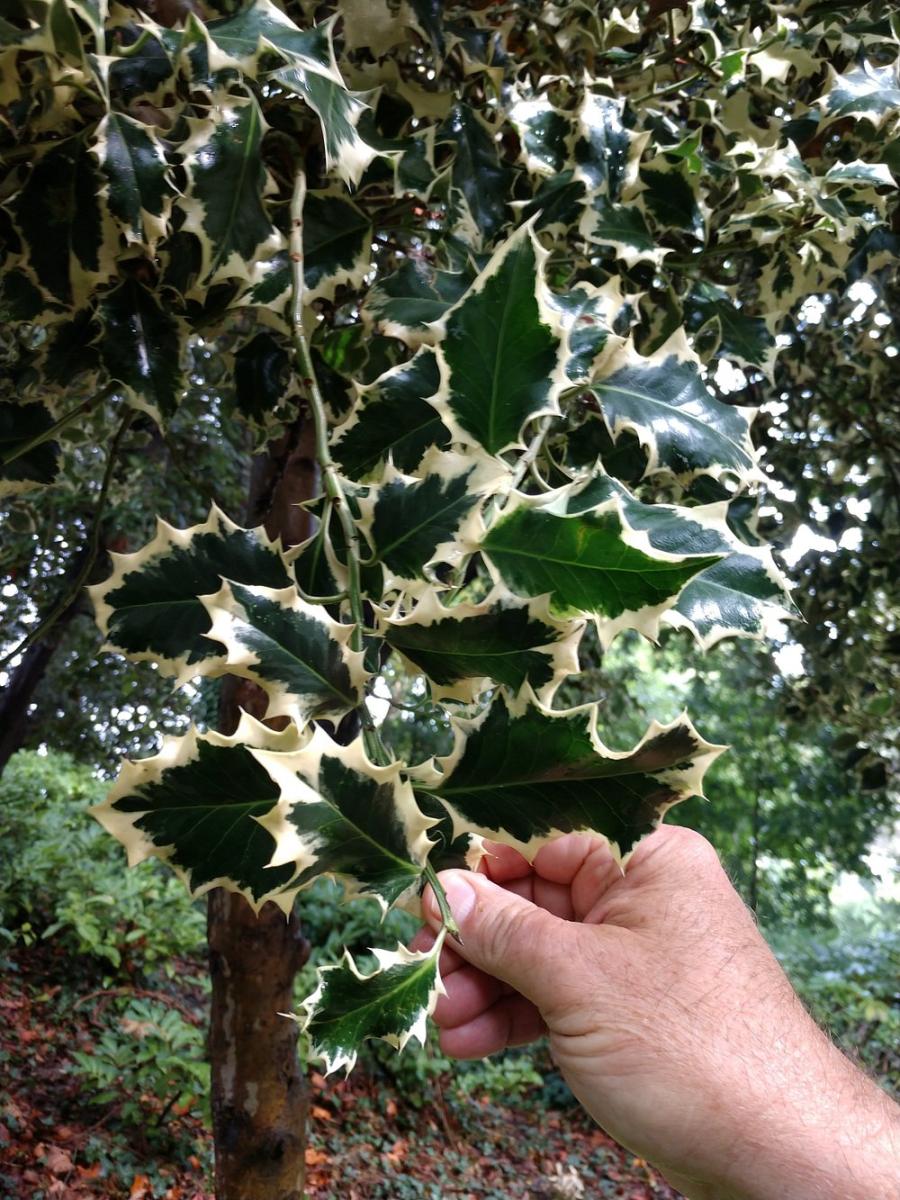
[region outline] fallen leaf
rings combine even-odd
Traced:
[[[48,1170],[55,1175],[69,1174],[73,1169],[74,1165],[72,1159],[66,1151],[54,1145],[48,1145],[44,1150],[43,1157]]]
[[[311,1117],[322,1120],[333,1120],[334,1118],[332,1113],[327,1109],[321,1106],[313,1105],[311,1108]]]
[[[305,1162],[307,1166],[317,1166],[322,1164],[328,1162],[328,1156],[325,1152],[309,1147],[305,1150]]]
[[[129,1200],[149,1200],[152,1195],[150,1188],[150,1181],[148,1177],[144,1175],[136,1175],[133,1180],[129,1194]]]
[[[408,1148],[408,1144],[407,1140],[401,1138],[396,1141],[391,1150],[387,1152],[385,1156],[390,1163],[395,1167],[400,1166],[406,1156]]]

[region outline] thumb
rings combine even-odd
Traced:
[[[462,870],[448,870],[440,873],[439,878],[445,890],[451,911],[460,931],[460,940],[452,948],[470,964],[510,985],[538,1006],[550,998],[546,993],[557,986],[566,960],[570,961],[572,928],[569,923],[494,883],[481,874]],[[424,915],[433,929],[441,928],[441,919],[433,891],[428,887],[423,896]]]

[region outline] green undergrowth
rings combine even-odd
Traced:
[[[872,905],[861,914],[836,913],[835,926],[830,932],[780,929],[769,938],[787,973],[815,1018],[829,1031],[837,1043],[886,1089],[900,1098],[900,903],[884,901]]]

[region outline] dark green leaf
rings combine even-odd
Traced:
[[[518,596],[537,597],[549,593],[554,609],[564,614],[590,612],[613,620],[618,628],[643,628],[642,611],[673,600],[688,580],[717,559],[702,554],[679,562],[656,557],[626,542],[622,522],[615,510],[567,516],[523,505],[490,526],[482,546],[506,585]]]
[[[518,443],[525,420],[542,412],[553,410],[555,377],[561,342],[545,322],[537,299],[543,285],[539,275],[535,244],[530,234],[524,233],[503,246],[460,303],[448,316],[442,349],[450,371],[448,404],[458,424],[492,454]]]
[[[742,475],[754,469],[754,461],[747,417],[741,410],[718,401],[705,386],[694,363],[688,361],[680,362],[673,356],[662,362],[636,362],[615,372],[595,385],[607,423],[614,438],[624,429],[632,429],[650,452],[650,471],[664,467],[677,476],[689,476],[700,472],[726,469]]]
[[[53,426],[52,414],[40,403],[21,404],[0,402],[0,495],[8,495],[31,487],[50,484],[56,477],[59,466],[59,445],[54,441],[42,441],[29,450],[25,448]]]
[[[450,434],[443,424],[437,411],[426,399],[437,394],[440,383],[439,371],[434,351],[424,348],[409,362],[381,377],[362,394],[349,424],[338,429],[333,446],[333,456],[351,478],[364,479],[389,458],[400,471],[411,472],[417,468],[428,448],[434,445],[446,450],[450,443]]]
[[[425,567],[432,559],[439,545],[453,540],[461,523],[479,498],[469,489],[468,482],[471,472],[466,473],[447,479],[438,474],[429,474],[424,479],[411,482],[401,479],[394,480],[378,488],[371,533],[377,560],[383,563],[397,576],[408,579],[426,578]]]
[[[684,718],[667,728],[652,727],[634,750],[614,755],[595,736],[596,708],[570,714],[552,714],[531,706],[514,713],[501,695],[495,699],[485,717],[465,736],[461,749],[446,762],[446,775],[420,790],[433,792],[461,818],[456,827],[467,824],[473,831],[528,846],[554,835],[584,829],[606,837],[620,858],[629,854],[639,840],[656,828],[667,809],[699,788],[703,767],[712,750]]]

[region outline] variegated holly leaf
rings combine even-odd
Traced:
[[[252,680],[264,690],[268,698],[267,717],[290,716],[301,725],[312,718],[339,718],[362,702],[365,677],[361,654],[348,648],[354,627],[331,619],[321,606],[302,601],[295,587],[275,589],[225,582],[217,593],[200,598],[211,619],[208,637],[225,647],[225,660],[219,669]]]
[[[171,864],[195,897],[217,886],[241,893],[257,911],[268,898],[288,911],[294,894],[284,892],[294,873],[293,865],[269,866],[277,845],[274,837],[259,821],[279,803],[279,788],[251,751],[255,748],[287,752],[299,746],[300,738],[294,726],[278,733],[243,713],[237,730],[231,738],[214,732],[203,734],[192,728],[183,738],[166,738],[158,756],[124,763],[116,782],[106,799],[91,811],[104,828],[126,846],[130,866],[154,856]]]
[[[611,246],[617,256],[629,267],[643,261],[661,263],[666,252],[651,234],[640,208],[633,204],[614,204],[601,194],[585,210],[580,225],[581,232],[586,239],[601,246]]]
[[[207,28],[210,39],[221,55],[218,64],[233,63],[255,75],[262,55],[272,51],[286,64],[271,73],[271,78],[287,91],[301,95],[319,117],[322,129],[327,168],[335,170],[347,183],[356,183],[376,153],[359,134],[359,121],[367,106],[361,97],[348,90],[337,67],[332,41],[333,19],[304,31],[270,0],[255,0],[232,16],[210,22]]]
[[[648,473],[667,471],[679,479],[689,479],[704,473],[714,475],[729,472],[744,480],[756,473],[755,457],[749,433],[750,423],[747,410],[725,404],[712,395],[701,378],[696,363],[680,359],[664,346],[656,356],[646,359],[634,359],[595,382],[594,387],[611,434],[616,440],[623,430],[633,430],[648,453]]]
[[[556,331],[557,319],[541,270],[546,256],[530,228],[524,227],[500,247],[464,297],[445,317],[441,352],[449,370],[445,404],[450,417],[463,433],[493,455],[521,443],[522,427],[533,416],[558,411],[558,398],[565,378],[561,340]]]
[[[400,470],[408,473],[415,471],[431,445],[446,450],[450,443],[450,434],[436,409],[427,399],[439,393],[440,373],[435,351],[424,347],[410,361],[392,369],[368,386],[359,388],[357,399],[350,417],[333,432],[332,454],[349,478],[366,480],[389,460]]]
[[[214,507],[206,522],[180,531],[159,520],[156,537],[136,554],[112,554],[113,572],[107,580],[90,588],[98,624],[107,637],[107,648],[127,655],[135,661],[154,661],[161,670],[183,681],[198,673],[215,672],[225,664],[224,648],[209,638],[210,618],[199,597],[217,592],[224,578],[243,584],[279,588],[290,585],[289,563],[281,554],[279,542],[271,542],[262,528],[243,530]]]
[[[687,509],[663,504],[645,504],[635,499],[621,483],[606,476],[601,476],[570,491],[566,510],[571,513],[595,511],[617,497],[624,517],[631,528],[645,533],[652,548],[673,554],[703,553],[722,556],[688,582],[671,608],[662,614],[662,623],[690,629],[704,650],[726,637],[761,636],[773,621],[796,614],[785,577],[776,567],[770,551],[765,546],[749,545],[737,538],[729,521],[729,502],[724,501]]]
[[[360,1046],[367,1038],[381,1038],[401,1051],[412,1038],[424,1044],[427,1022],[443,989],[438,970],[442,935],[428,952],[412,952],[400,945],[393,951],[374,949],[376,968],[368,975],[360,971],[349,952],[345,950],[345,961],[340,965],[320,968],[318,985],[314,993],[303,1002],[305,1013],[303,1028],[310,1040],[310,1054],[323,1059],[326,1075],[344,1066],[348,1072],[354,1067]]]
[[[292,550],[294,578],[304,598],[315,601],[320,597],[334,597],[346,589],[346,570],[336,557],[330,534],[332,523],[338,524],[337,519],[330,510],[313,536]]]
[[[453,562],[463,555],[463,530],[480,498],[475,482],[477,469],[459,455],[440,455],[431,451],[424,461],[422,479],[386,472],[386,482],[373,489],[361,504],[363,517],[362,526],[372,544],[375,561],[383,563],[396,578],[409,581],[428,578],[428,568],[437,561]]]
[[[463,272],[451,272],[438,270],[421,261],[410,259],[395,272],[377,283],[369,292],[362,310],[363,320],[372,324],[384,335],[398,338],[413,348],[434,339],[434,332],[428,328],[429,324],[440,320],[452,305],[459,300],[472,282],[471,276]]]
[[[330,44],[330,26],[320,25],[303,31],[271,0],[252,0],[232,15],[208,22],[206,29],[211,41],[227,61],[254,75],[261,55],[268,51],[277,52],[285,61],[304,60],[319,69],[327,70],[333,61],[333,51]]]
[[[190,119],[191,136],[180,148],[190,183],[189,195],[180,203],[185,216],[184,228],[196,234],[200,241],[203,253],[203,273],[207,284],[225,278],[251,279],[251,269],[256,262],[270,257],[281,247],[281,239],[271,222],[263,202],[267,178],[261,154],[261,145],[265,124],[258,102],[252,97],[243,98],[229,93],[221,96],[213,120]]]
[[[534,227],[536,231],[547,231],[550,235],[565,234],[571,226],[577,224],[585,192],[584,184],[574,179],[574,170],[568,169],[544,181],[521,211],[522,218],[526,221],[536,217]]]
[[[694,289],[689,299],[695,313],[695,326],[714,318],[718,320],[721,333],[721,353],[745,366],[758,367],[769,373],[774,361],[776,348],[775,341],[763,317],[750,315],[737,306],[723,289],[701,282]]]
[[[578,670],[577,648],[584,622],[576,621],[561,622],[552,617],[545,602],[522,603],[498,590],[478,604],[461,603],[447,609],[434,591],[426,593],[411,612],[401,617],[392,615],[383,621],[382,632],[387,643],[427,677],[433,699],[454,699],[469,703],[494,684],[502,684],[515,694],[527,683],[548,704],[562,679]]]
[[[354,204],[339,195],[310,192],[305,199],[303,225],[305,300],[310,303],[317,298],[332,299],[338,285],[358,286],[362,282],[369,265],[372,230],[369,218]]]
[[[560,326],[564,334],[567,379],[573,383],[592,378],[597,368],[597,361],[609,341],[614,321],[622,305],[622,298],[616,286],[608,284],[602,289],[583,284],[565,293],[553,294],[551,303],[558,309]]]
[[[107,294],[99,307],[103,331],[99,344],[101,361],[111,379],[125,387],[134,405],[146,411],[158,421],[171,417],[177,407],[183,388],[180,366],[182,331],[176,319],[159,304],[155,294],[135,280],[128,280]]]
[[[573,129],[569,116],[557,108],[544,96],[519,99],[510,109],[509,116],[519,135],[522,161],[530,172],[540,175],[554,176],[560,173],[571,156],[572,150]]]
[[[686,586],[672,610],[665,614],[664,623],[690,629],[705,650],[728,636],[764,637],[776,621],[799,615],[789,596],[787,581],[775,565],[768,549],[733,548],[726,558],[708,568]]]
[[[675,229],[690,234],[699,241],[704,241],[706,227],[704,215],[697,198],[694,180],[680,167],[672,167],[667,164],[659,169],[641,168],[640,178],[644,188],[639,197],[640,202],[662,230]]]
[[[576,178],[583,182],[593,197],[602,194],[612,203],[619,199],[628,175],[629,160],[633,149],[642,144],[625,127],[623,120],[623,102],[585,90],[577,116],[577,138],[574,148],[574,157],[576,165]]]
[[[260,753],[259,758],[281,789],[281,803],[264,821],[277,843],[273,864],[292,864],[297,888],[306,886],[323,874],[342,877],[351,894],[376,898],[383,909],[414,895],[421,881],[424,864],[432,844],[427,832],[436,822],[418,809],[410,783],[402,777],[399,763],[379,767],[368,760],[360,737],[347,746],[338,745],[318,725],[310,741],[294,753]]]
[[[510,187],[510,169],[500,161],[493,130],[467,104],[459,103],[454,106],[438,132],[438,140],[453,142],[455,150],[451,171],[452,186],[461,192],[474,228],[471,233],[478,243],[489,243],[500,233],[506,221],[508,212],[507,204]]]
[[[869,120],[878,127],[888,114],[900,109],[900,88],[898,84],[896,64],[891,64],[878,68],[865,61],[859,66],[843,75],[832,75],[830,86],[820,101],[825,123],[847,118]]]
[[[53,483],[59,470],[59,446],[54,440],[37,441],[53,427],[53,417],[44,405],[39,403],[19,404],[0,401],[0,496],[6,496]]]
[[[129,237],[152,247],[165,231],[164,216],[173,191],[168,179],[169,168],[162,145],[143,124],[121,113],[110,112],[104,117],[97,129],[92,149],[108,182],[108,201],[110,210],[126,229]]]
[[[632,528],[625,519],[618,499],[603,502],[595,509],[574,514],[566,512],[566,489],[546,499],[519,498],[503,515],[489,526],[481,544],[493,573],[516,595],[527,598],[548,595],[552,612],[565,616],[594,613],[600,638],[605,646],[623,629],[636,629],[653,638],[657,633],[660,615],[673,604],[687,581],[718,560],[718,555],[699,552],[675,553],[655,549],[644,532]]]
[[[52,146],[34,162],[26,183],[10,206],[18,228],[28,248],[29,264],[40,286],[56,299],[75,308],[82,306],[90,289],[105,275],[111,275],[114,270],[109,239],[104,224],[99,195],[100,188],[92,157],[87,153],[82,137],[73,137]]]
[[[500,693],[485,714],[471,722],[458,721],[458,746],[437,767],[422,771],[417,787],[440,798],[452,810],[456,832],[468,831],[515,845],[530,857],[540,845],[559,835],[579,829],[606,837],[618,861],[625,862],[640,839],[655,829],[670,806],[701,791],[704,770],[723,749],[705,742],[685,716],[664,727],[654,722],[634,749],[618,752],[607,749],[597,734],[597,705],[552,713],[522,696],[514,706]]]

